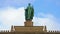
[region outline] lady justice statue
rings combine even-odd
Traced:
[[[25,20],[32,20],[34,15],[34,10],[30,3],[29,3],[27,8],[25,10]]]

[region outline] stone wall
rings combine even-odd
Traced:
[[[15,28],[15,31],[22,32],[43,32],[43,26],[39,26],[29,27],[19,26],[15,27],[17,26],[13,27]]]

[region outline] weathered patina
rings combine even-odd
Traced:
[[[30,4],[29,2],[27,9],[26,7],[25,12],[25,20],[32,20],[34,15],[34,9],[33,8]]]

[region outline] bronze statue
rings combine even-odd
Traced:
[[[25,10],[25,20],[32,20],[34,15],[34,10],[30,3],[29,3],[27,8]]]

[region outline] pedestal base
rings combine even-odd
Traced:
[[[14,26],[15,32],[46,32],[44,29],[43,31],[44,27],[45,26],[35,26],[31,27],[19,26]]]
[[[33,22],[30,20],[26,20],[28,21],[24,22],[24,26],[33,26]]]

